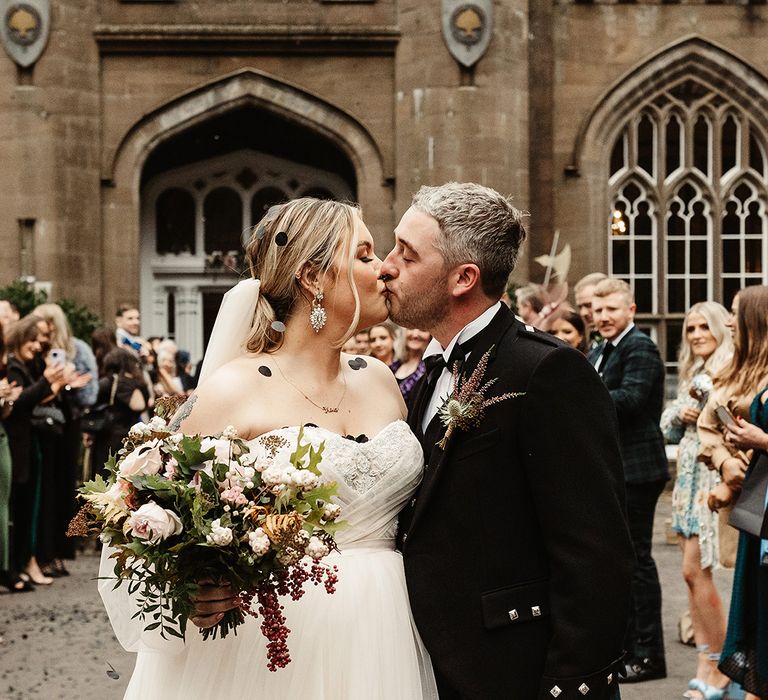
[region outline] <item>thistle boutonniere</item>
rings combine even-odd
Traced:
[[[482,357],[472,374],[467,379],[459,375],[457,363],[454,367],[454,377],[450,394],[438,411],[439,419],[446,428],[446,433],[437,445],[444,450],[454,430],[467,430],[480,424],[488,407],[510,398],[522,396],[526,392],[509,392],[486,399],[486,392],[497,382],[496,376],[483,384],[485,372],[493,346]]]

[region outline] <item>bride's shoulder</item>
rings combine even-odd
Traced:
[[[173,424],[184,432],[211,434],[224,429],[227,425],[240,423],[247,413],[249,419],[256,417],[258,407],[252,406],[255,395],[262,397],[269,392],[268,376],[259,370],[261,366],[256,355],[238,357],[216,369],[195,391],[174,417]],[[237,425],[239,432],[241,426]]]
[[[403,401],[394,374],[388,365],[371,356],[353,355],[342,352],[342,361],[346,363],[352,371],[347,374],[350,386],[366,392],[377,392],[390,396],[399,404]]]

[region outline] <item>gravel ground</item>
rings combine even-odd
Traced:
[[[34,592],[16,595],[0,594],[0,693],[0,700],[30,700],[40,698],[70,700],[109,700],[121,698],[134,665],[134,655],[124,652],[113,635],[96,589],[95,579],[99,560],[95,553],[86,553],[68,565],[72,574]],[[680,698],[695,668],[694,650],[677,642],[677,620],[687,604],[685,588],[680,572],[680,555],[678,546],[666,543],[666,524],[670,510],[670,495],[667,491],[661,499],[657,513],[654,554],[662,576],[664,599],[664,614],[669,678],[663,680],[622,687],[623,700],[662,700]],[[715,577],[727,605],[732,577],[730,571],[718,570]]]

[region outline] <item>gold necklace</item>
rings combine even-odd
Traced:
[[[347,388],[347,383],[342,369],[342,377],[344,388],[342,395],[335,407],[332,407],[319,404],[314,401],[308,396],[293,382],[285,375],[274,356],[271,358],[274,362],[284,380],[290,384],[295,389],[308,401],[316,407],[322,410],[325,414],[338,413],[340,404],[341,404],[345,396]]]

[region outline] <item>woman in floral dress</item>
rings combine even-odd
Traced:
[[[688,587],[689,605],[697,649],[699,653],[696,674],[690,685],[689,698],[702,697],[696,687],[705,684],[721,686],[723,680],[717,670],[717,660],[725,634],[725,619],[722,604],[712,580],[712,568],[719,563],[718,530],[718,514],[710,511],[707,505],[708,494],[718,481],[717,473],[698,461],[699,443],[696,427],[697,420],[712,387],[712,375],[730,360],[733,350],[732,340],[727,326],[728,312],[717,302],[702,302],[693,306],[686,315],[679,355],[679,389],[677,397],[665,410],[661,419],[661,426],[668,443],[679,443],[677,459],[677,474],[673,494],[673,530],[681,536],[683,555],[683,576]]]

